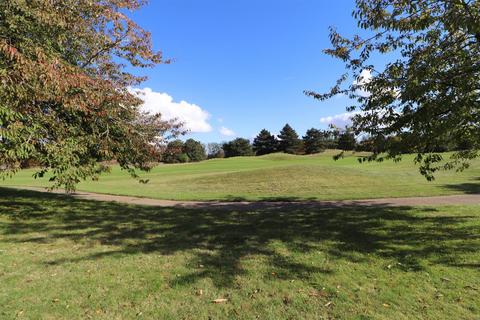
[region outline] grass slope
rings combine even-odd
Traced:
[[[148,184],[141,184],[130,178],[128,174],[114,166],[112,172],[101,177],[100,181],[89,181],[79,184],[79,190],[103,193],[138,196],[162,199],[185,200],[238,200],[307,199],[330,200],[393,197],[441,195],[471,192],[480,192],[480,161],[473,162],[472,168],[461,173],[451,171],[438,173],[436,181],[428,182],[419,173],[413,162],[413,156],[407,156],[399,163],[388,162],[359,164],[355,155],[350,155],[340,161],[333,161],[332,156],[336,151],[329,151],[323,154],[312,156],[300,156],[276,154],[259,157],[243,157],[211,160],[199,163],[175,165],[160,165],[147,174],[142,174],[142,179],[149,179]],[[25,170],[18,173],[14,178],[0,182],[1,185],[34,186],[48,186],[48,178],[33,180],[33,170]]]
[[[0,188],[0,319],[325,319],[478,319],[480,315],[480,206],[462,206],[431,208],[389,207],[363,207],[323,208],[303,206],[278,207],[242,212],[213,209],[175,209],[132,206],[111,203],[75,200],[68,197]],[[210,301],[222,297],[229,301],[215,305]]]

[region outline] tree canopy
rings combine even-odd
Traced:
[[[0,173],[4,176],[14,174],[23,160],[34,159],[40,166],[38,177],[50,170],[54,186],[63,186],[71,191],[81,179],[94,178],[107,168],[98,162],[104,160],[115,160],[124,168],[135,174],[134,167],[147,170],[151,161],[157,158],[158,147],[166,137],[177,134],[180,125],[162,120],[159,115],[148,115],[140,112],[141,99],[131,92],[130,88],[142,82],[146,78],[126,72],[125,66],[151,67],[159,63],[168,63],[160,53],[152,50],[151,36],[124,13],[140,8],[146,1],[140,0],[77,0],[45,1],[35,0],[31,1],[0,1]]]
[[[193,139],[187,139],[184,144],[183,147],[183,152],[188,156],[189,160],[189,161],[196,162],[205,160],[207,157],[206,153],[205,148],[202,144],[202,143]]]
[[[306,134],[303,138],[305,151],[306,154],[313,154],[321,152],[325,150],[327,146],[327,134],[324,132],[320,130],[314,128],[310,128],[312,129],[307,130]]]
[[[355,136],[351,129],[347,127],[344,131],[340,132],[338,139],[338,149],[345,150],[343,151],[350,150],[354,150],[356,146],[356,141]]]
[[[256,155],[263,155],[275,152],[277,151],[278,143],[278,142],[274,135],[271,134],[268,130],[264,129],[262,129],[259,134],[258,134],[254,140],[253,145],[253,150],[255,151]]]
[[[185,163],[189,161],[189,157],[188,156],[184,151],[184,143],[182,140],[176,139],[177,140],[170,141],[167,145],[164,151],[163,151],[161,160],[165,163]]]
[[[286,153],[294,154],[298,153],[300,148],[301,148],[301,141],[298,136],[298,135],[294,129],[287,123],[282,129],[279,134],[278,137],[280,141],[279,142],[279,151],[282,151]]]
[[[468,160],[478,156],[480,143],[480,1],[476,0],[357,0],[353,16],[365,36],[356,35],[350,38],[343,37],[332,27],[330,35],[332,46],[326,53],[344,62],[347,70],[327,94],[306,91],[309,96],[323,100],[342,93],[357,102],[347,109],[354,112],[353,127],[356,134],[365,133],[375,141],[375,137],[399,137],[401,143],[391,143],[386,146],[386,158],[398,159],[404,146],[418,154],[416,160],[420,165],[420,172],[429,179],[433,179],[435,171],[442,169],[462,169],[468,167]],[[437,146],[448,139],[464,146],[448,159],[435,152]],[[380,65],[373,62],[380,55],[386,55],[388,63]],[[379,153],[375,152],[366,160],[382,159]]]
[[[251,156],[255,154],[254,153],[251,145],[249,140],[244,138],[237,138],[229,142],[224,143],[222,147],[223,148],[225,157],[247,156]]]

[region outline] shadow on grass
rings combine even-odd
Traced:
[[[469,182],[454,184],[448,184],[440,186],[442,189],[446,189],[455,191],[459,191],[465,194],[480,194],[480,177],[475,177],[468,179],[473,182]]]
[[[253,200],[259,202],[299,202],[314,201],[318,201],[318,198],[314,197],[310,197],[306,198],[307,197],[289,196],[273,196],[269,197],[263,196],[265,197],[261,197],[257,200]],[[221,201],[236,202],[243,202],[252,201],[252,199],[250,199],[240,196],[228,195]]]
[[[275,270],[278,276],[286,279],[307,278],[314,273],[326,273],[335,272],[295,260],[273,248],[272,243],[279,243],[291,252],[300,253],[325,252],[331,260],[342,259],[356,262],[377,257],[392,259],[409,271],[422,270],[423,263],[455,265],[455,256],[480,251],[478,238],[480,234],[478,216],[440,214],[433,208],[413,209],[408,207],[392,207],[379,205],[361,206],[331,205],[322,207],[314,203],[264,203],[260,205],[223,207],[214,203],[201,205],[197,208],[165,208],[141,206],[131,206],[115,203],[80,200],[66,196],[0,188],[0,215],[7,217],[0,224],[0,231],[11,241],[42,243],[57,239],[82,240],[93,240],[105,245],[114,245],[113,250],[84,256],[79,252],[71,259],[49,260],[47,264],[54,265],[104,257],[153,252],[164,255],[187,252],[191,255],[191,273],[174,280],[179,284],[191,283],[209,277],[217,287],[229,287],[234,285],[235,277],[246,272],[241,265],[242,260],[253,255],[262,256],[270,270]]]
[[[450,189],[450,190],[459,191],[466,194],[480,194],[480,182],[478,183],[467,183],[453,184],[449,184],[441,187],[443,188]]]

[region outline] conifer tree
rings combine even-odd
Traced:
[[[253,145],[253,150],[255,151],[256,155],[263,155],[275,152],[277,151],[278,143],[277,139],[267,130],[263,128],[254,140]]]
[[[307,130],[306,134],[303,138],[305,153],[308,154],[313,154],[321,152],[325,150],[326,148],[327,143],[326,139],[327,137],[325,133],[320,130],[314,128],[310,128],[312,129]]]
[[[296,154],[300,151],[301,143],[301,142],[295,130],[287,123],[282,129],[279,134],[278,137],[280,141],[279,142],[279,151],[286,152],[284,153]]]

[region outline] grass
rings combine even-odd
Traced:
[[[325,319],[479,319],[480,312],[480,206],[420,207],[347,207],[325,208],[296,204],[288,204],[243,211],[219,209],[213,204],[198,209],[160,208],[78,200],[64,196],[0,188],[0,319]],[[211,300],[222,297],[229,301],[215,305]]]
[[[297,156],[281,154],[275,154],[259,157],[245,157],[211,160],[199,163],[176,165],[160,165],[147,174],[142,174],[142,179],[149,179],[147,184],[137,183],[126,173],[114,166],[112,172],[101,177],[100,181],[89,181],[81,183],[78,188],[83,191],[137,196],[161,199],[186,200],[300,200],[308,199],[329,200],[415,196],[425,196],[480,192],[480,160],[473,161],[471,168],[461,173],[451,171],[438,173],[436,181],[428,182],[419,173],[413,162],[413,156],[407,156],[399,163],[388,162],[359,164],[356,155],[351,154],[342,160],[335,161],[331,158],[335,151],[328,151],[322,154],[313,156]],[[0,181],[0,185],[33,186],[49,186],[48,177],[36,180],[32,178],[34,170],[25,170],[20,172],[12,179]]]

